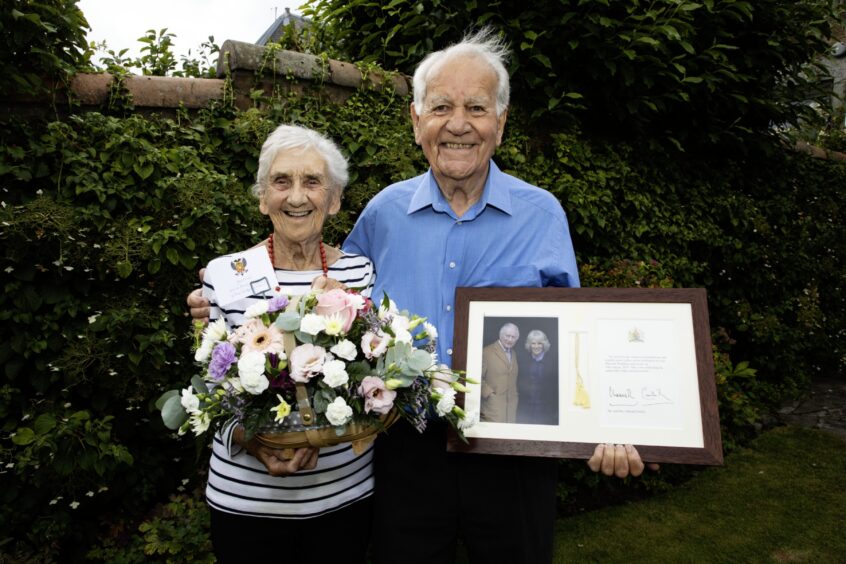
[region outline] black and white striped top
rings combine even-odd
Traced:
[[[275,477],[268,474],[264,465],[251,455],[231,443],[231,425],[214,437],[206,496],[209,506],[224,512],[261,517],[301,519],[315,517],[341,508],[371,495],[374,487],[372,446],[360,456],[353,454],[349,443],[320,449],[317,468],[285,477]],[[330,266],[328,275],[349,287],[361,289],[362,295],[369,296],[375,279],[373,265],[368,258],[358,255],[343,254],[341,258]],[[204,284],[203,293],[211,303],[211,321],[224,316],[230,329],[243,324],[245,310],[262,297],[252,296],[228,305],[224,311],[216,304],[212,280]],[[277,281],[290,294],[302,294],[308,291],[314,278],[320,275],[321,271],[293,271],[276,269]]]

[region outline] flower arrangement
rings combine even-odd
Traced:
[[[267,437],[289,436],[307,430],[309,446],[324,446],[373,435],[401,416],[422,432],[431,416],[443,417],[463,437],[462,431],[474,423],[455,402],[456,392],[467,391],[466,383],[475,383],[435,361],[436,329],[423,318],[398,309],[386,295],[379,306],[354,291],[337,289],[290,297],[276,287],[269,299],[253,304],[245,313],[246,323],[229,332],[223,319],[218,319],[196,334],[195,360],[203,367],[203,375],[192,378],[189,388],[168,391],[156,402],[166,426],[184,435],[190,428],[196,436],[233,420],[244,427],[247,438],[255,436],[267,444],[277,445]],[[315,439],[314,428],[323,430],[322,438]],[[281,443],[293,447],[307,444]]]

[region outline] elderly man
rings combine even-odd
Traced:
[[[500,328],[498,340],[485,347],[482,356],[481,399],[480,415],[481,421],[505,423],[512,423],[516,422],[518,402],[518,390],[517,386],[518,368],[517,358],[513,348],[519,338],[519,328],[512,323],[506,323]]]
[[[344,250],[372,257],[378,274],[373,295],[386,291],[399,305],[428,317],[440,333],[438,357],[448,363],[452,355],[455,288],[460,287],[579,286],[579,278],[566,218],[558,201],[547,192],[501,172],[491,159],[503,136],[509,99],[509,78],[504,65],[507,49],[486,30],[424,58],[413,77],[414,100],[410,108],[415,138],[431,166],[425,174],[387,187],[370,201],[344,245]],[[460,532],[472,562],[548,563],[552,558],[557,462],[553,459],[446,453],[444,426],[431,424],[423,435],[400,423],[377,441],[374,545],[376,562],[452,562],[456,539]],[[599,445],[590,463],[592,470],[622,476],[641,473],[643,465],[633,446]]]
[[[372,295],[379,296],[385,291],[402,307],[428,317],[439,331],[438,356],[449,364],[453,351],[454,300],[456,287],[503,286],[507,287],[578,286],[579,278],[566,217],[558,201],[548,192],[501,172],[491,158],[502,139],[509,100],[509,79],[504,63],[508,51],[489,31],[485,30],[455,45],[427,56],[419,65],[413,78],[414,96],[411,113],[415,138],[431,166],[425,174],[387,187],[369,202],[344,245],[344,251],[371,257],[378,274]],[[552,561],[557,467],[556,459],[447,453],[445,426],[433,421],[422,435],[401,421],[377,440],[373,555],[375,562],[452,562],[460,534],[472,562],[542,563]],[[638,475],[644,469],[640,457],[631,445],[598,445],[588,466],[609,475]],[[205,314],[195,293],[189,303],[196,318]]]

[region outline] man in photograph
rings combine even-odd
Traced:
[[[516,422],[518,399],[517,379],[518,375],[518,365],[516,353],[514,346],[519,338],[519,329],[514,323],[506,323],[500,328],[498,340],[483,349],[482,364],[480,420],[485,422],[512,423]]]

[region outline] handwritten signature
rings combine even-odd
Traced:
[[[641,405],[645,406],[664,405],[670,405],[674,403],[674,400],[666,396],[662,391],[660,387],[650,387],[644,386],[639,390],[639,394],[635,392],[630,388],[620,389],[616,389],[612,386],[609,386],[609,406],[632,406]]]

